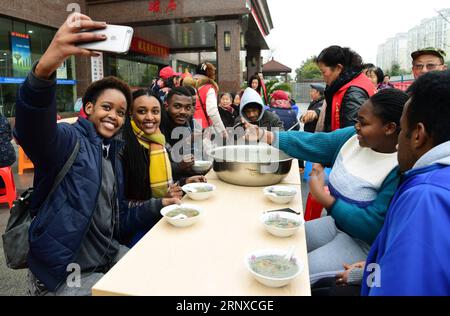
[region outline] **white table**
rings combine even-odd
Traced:
[[[200,202],[192,201],[185,197],[184,203],[196,204],[202,207],[206,213],[200,221],[191,227],[183,228],[173,227],[163,219],[118,263],[93,287],[93,295],[99,296],[106,295],[184,296],[264,296],[311,295],[310,289],[305,234],[303,226],[294,236],[285,239],[275,237],[266,232],[259,218],[263,211],[288,207],[301,212],[302,205],[298,164],[295,159],[290,175],[282,182],[286,185],[294,186],[300,191],[293,202],[287,205],[275,205],[262,194],[262,188],[234,186],[220,181],[213,172],[208,175],[209,182],[217,186],[217,190],[211,199]],[[287,249],[296,244],[296,254],[302,261],[304,268],[300,276],[286,287],[276,289],[263,286],[252,277],[244,265],[244,259],[249,252],[260,249],[275,248]]]

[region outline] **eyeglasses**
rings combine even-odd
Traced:
[[[414,70],[421,70],[425,67],[428,71],[434,70],[440,66],[444,65],[442,64],[425,64],[427,65],[421,64],[414,64],[413,67]]]

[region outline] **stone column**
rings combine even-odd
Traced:
[[[91,61],[89,57],[82,56],[82,57],[75,57],[76,69],[77,91],[77,96],[81,98],[84,94],[88,86],[92,83],[91,68]]]
[[[91,61],[90,57],[80,56],[75,57],[77,86],[77,96],[81,98],[84,94],[88,86],[92,83],[91,68]],[[86,4],[86,1],[77,1],[80,5],[81,9],[81,13],[85,14],[90,15],[90,13]]]
[[[247,70],[247,80],[256,73],[262,72],[261,56],[261,52],[260,48],[254,47],[249,47],[247,50],[246,64]]]
[[[240,36],[241,30],[240,21],[236,19],[237,20],[225,20],[216,22],[217,38],[217,79],[221,91],[228,92],[235,92],[239,91],[241,85],[240,52]],[[231,38],[231,46],[230,50],[225,50],[224,43],[225,32],[230,32]]]

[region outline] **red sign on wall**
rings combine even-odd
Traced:
[[[170,53],[169,48],[158,45],[145,40],[138,37],[133,37],[132,43],[131,46],[131,51],[132,51],[140,53],[147,55],[159,57],[164,58],[168,58]]]
[[[170,0],[167,6],[162,7],[161,4],[161,0],[152,0],[149,2],[149,6],[148,11],[154,13],[167,13],[175,11],[177,8],[177,4],[176,0]]]

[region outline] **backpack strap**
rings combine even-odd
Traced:
[[[197,90],[197,97],[200,103],[202,111],[204,114],[205,118],[210,126],[212,125],[211,119],[210,118],[207,112],[206,106],[202,99],[203,94],[204,95],[206,100],[207,95],[212,85],[204,85]],[[205,94],[204,94],[199,91],[205,89],[205,88],[205,87],[207,88]]]
[[[57,176],[56,175],[55,181],[49,193],[44,201],[41,205],[41,206],[48,202],[48,201],[52,194],[56,189],[68,172],[72,166],[79,152],[80,148],[80,142],[78,138],[77,141],[73,150],[73,151],[61,170],[60,171]],[[33,216],[37,214],[33,214],[35,212],[32,212]],[[40,207],[36,209],[39,210]]]

